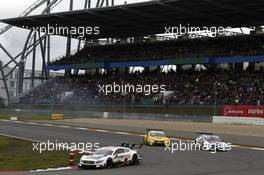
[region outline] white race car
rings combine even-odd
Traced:
[[[231,149],[231,143],[227,143],[223,141],[220,137],[215,135],[214,135],[205,134],[201,135],[195,139],[196,146],[198,146],[201,150],[214,151],[214,152],[219,151],[230,151]]]
[[[122,144],[122,146],[120,147],[113,146],[103,147],[98,150],[98,151],[91,155],[83,155],[80,160],[79,165],[80,168],[111,168],[116,165],[136,165],[140,163],[142,159],[137,152],[137,150],[133,150],[134,146],[135,147],[134,143],[133,145],[129,144]]]

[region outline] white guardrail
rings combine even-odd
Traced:
[[[244,117],[228,116],[213,116],[213,123],[217,123],[230,124],[237,124],[254,125],[264,125],[264,118],[256,117]]]

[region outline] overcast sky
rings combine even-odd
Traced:
[[[0,43],[10,52],[12,56],[15,56],[22,51],[22,49],[25,43],[26,37],[29,31],[15,27],[0,36]],[[0,0],[1,3],[0,8],[0,19],[10,18],[19,16],[22,12],[32,4],[38,0]],[[55,58],[64,54],[66,49],[65,45],[66,41],[65,37],[52,36],[51,41],[51,58]],[[69,4],[70,0],[64,0],[55,8],[54,8],[52,12],[56,12],[65,11],[69,8]],[[83,8],[85,0],[74,0],[74,10],[81,9]],[[0,49],[0,59],[5,63],[9,60],[5,53]],[[41,61],[40,52],[41,51],[37,50],[37,69],[41,69]],[[44,9],[44,5],[39,8],[31,14],[38,14]],[[126,0],[128,4],[129,3],[142,2],[148,0]],[[26,67],[29,68],[31,67],[31,55],[27,59],[27,63]],[[120,4],[124,4],[125,0],[114,0],[116,5]],[[75,41],[73,41],[72,49],[76,49],[77,45],[76,39]],[[97,0],[92,0],[92,7],[94,7]],[[0,29],[7,24],[0,23]]]

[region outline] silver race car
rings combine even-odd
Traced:
[[[231,149],[231,143],[227,143],[222,140],[219,136],[207,134],[202,134],[204,135],[201,135],[195,139],[196,146],[198,146],[201,150],[214,151],[214,152],[219,151],[230,151]]]
[[[137,152],[137,150],[132,149],[135,148],[135,144],[122,144],[122,146],[121,147],[113,146],[103,147],[98,150],[98,151],[91,155],[83,155],[80,160],[79,165],[80,168],[112,168],[113,166],[132,165],[136,165],[140,163],[142,159]]]

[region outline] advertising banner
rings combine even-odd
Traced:
[[[229,105],[231,106],[224,106],[223,110],[223,114],[224,116],[228,116],[245,117],[257,117],[264,118],[264,106],[246,106],[248,105],[242,106],[233,106]]]

